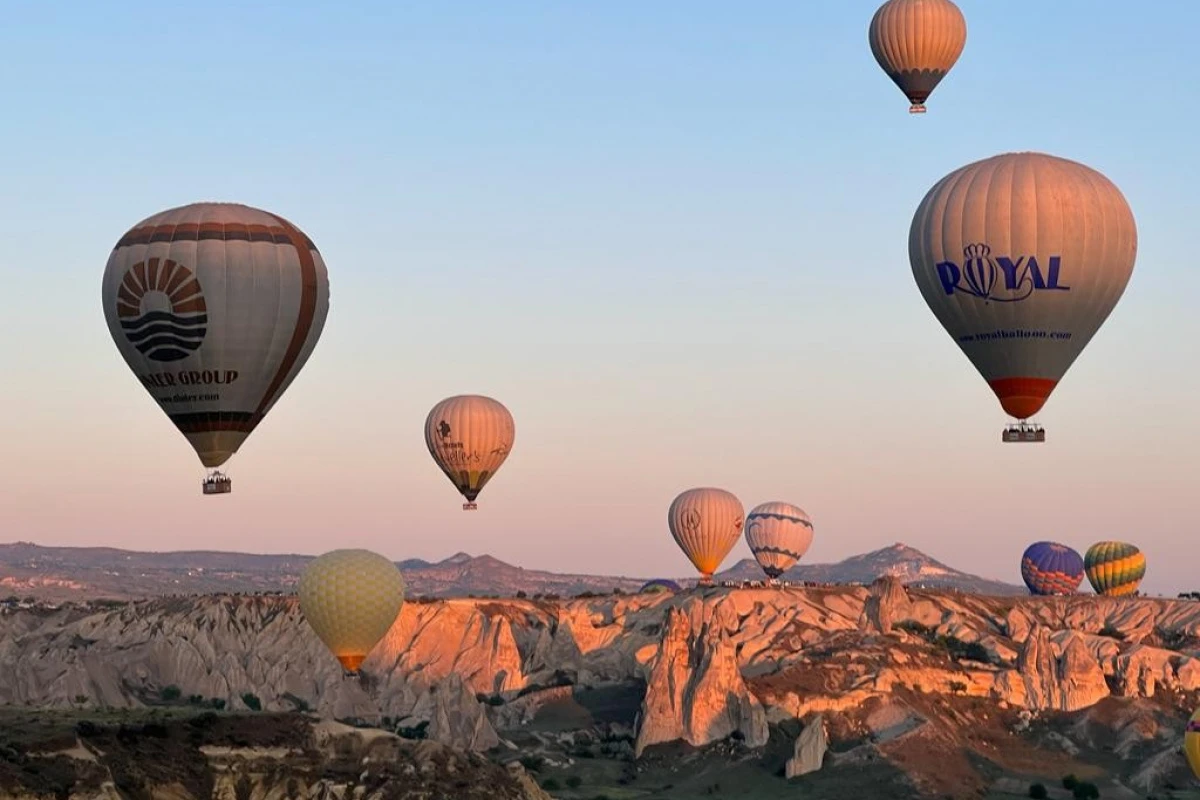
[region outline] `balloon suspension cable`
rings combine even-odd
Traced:
[[[207,495],[226,494],[231,493],[232,482],[229,477],[217,469],[212,469],[202,483],[203,494]]]
[[[1043,443],[1046,439],[1045,431],[1041,425],[1023,419],[1014,424],[1007,425],[1002,434],[1002,442],[1009,443],[1020,442]]]

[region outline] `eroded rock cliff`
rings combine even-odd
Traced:
[[[868,587],[697,590],[677,595],[611,596],[563,601],[453,600],[406,604],[393,629],[365,663],[363,679],[348,679],[300,617],[294,598],[225,596],[146,601],[107,611],[22,611],[0,617],[0,704],[113,709],[171,703],[282,711],[309,708],[327,717],[384,723],[457,748],[481,751],[504,745],[506,731],[526,727],[546,702],[569,703],[581,690],[611,686],[646,687],[622,725],[635,724],[636,751],[677,739],[699,746],[734,735],[753,747],[766,741],[766,722],[847,711],[907,689],[931,695],[976,697],[1038,713],[1079,711],[1108,696],[1145,697],[1200,689],[1200,603],[1132,598],[1003,598],[906,589],[892,577]]]

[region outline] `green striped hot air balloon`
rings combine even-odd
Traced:
[[[1116,596],[1126,596],[1135,594],[1145,573],[1146,563],[1144,554],[1135,545],[1114,541],[1103,541],[1092,545],[1085,555],[1085,570],[1089,581],[1097,595]]]

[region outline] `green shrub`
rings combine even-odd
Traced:
[[[260,699],[255,695],[249,692],[242,695],[242,701],[248,708],[254,711],[261,711],[262,707]]]
[[[1035,783],[1030,785],[1028,792],[1028,796],[1034,800],[1045,800],[1048,796],[1048,792],[1045,786],[1040,783]]]

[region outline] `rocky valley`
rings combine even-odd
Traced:
[[[1184,719],[1200,701],[1200,604],[1189,600],[1000,597],[907,588],[896,578],[883,578],[869,586],[698,590],[673,594],[611,595],[564,600],[411,600],[357,678],[348,678],[302,620],[294,597],[234,595],[146,600],[99,610],[74,607],[13,610],[0,617],[0,702],[12,709],[43,708],[85,719],[126,715],[129,727],[147,714],[206,715],[231,726],[271,719],[302,721],[279,741],[302,755],[279,755],[270,770],[247,754],[232,756],[248,776],[313,768],[318,725],[340,720],[341,734],[391,753],[435,746],[461,760],[459,771],[500,770],[517,790],[567,798],[808,797],[1027,797],[1031,784],[1043,783],[1050,797],[1071,797],[1061,784],[1067,774],[1095,786],[1104,798],[1182,797],[1192,778],[1180,750]],[[31,758],[9,746],[8,795],[49,796],[25,775]],[[314,796],[313,783],[296,793],[252,780],[249,797]],[[210,783],[183,784],[171,797],[208,797]],[[78,734],[58,748],[109,752]],[[226,769],[204,752],[205,775]]]

